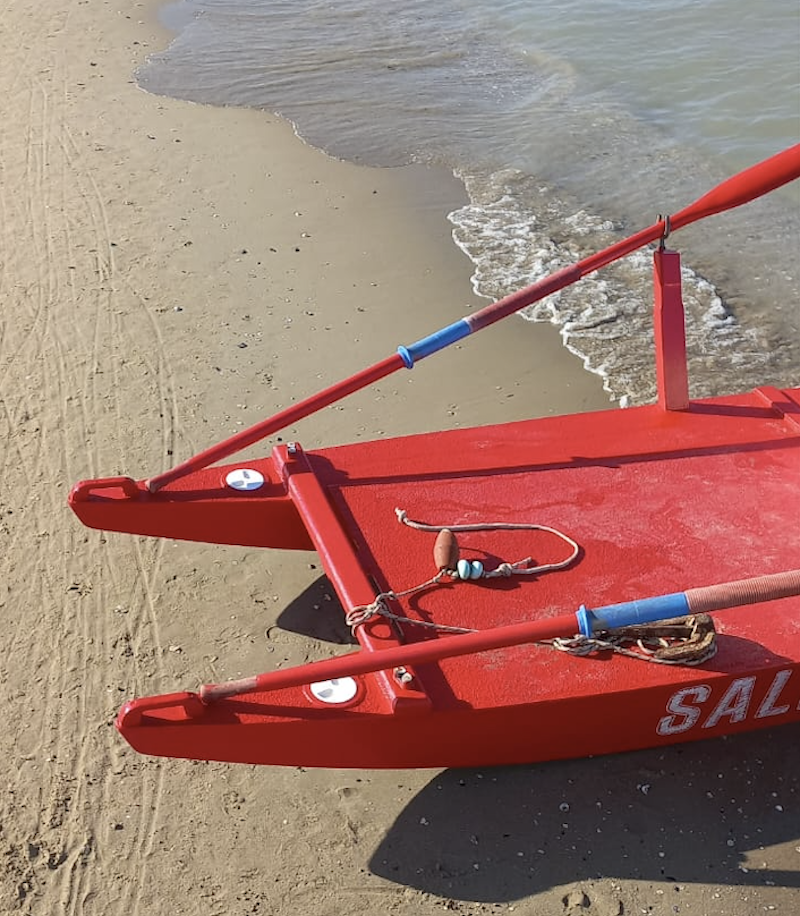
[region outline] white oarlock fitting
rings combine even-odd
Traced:
[[[351,701],[356,695],[358,687],[356,680],[351,677],[342,677],[310,684],[310,690],[315,699],[328,704],[339,704]]]
[[[243,491],[250,491],[258,489],[264,485],[265,479],[263,475],[257,470],[245,468],[237,468],[226,475],[225,481],[228,486],[236,490]]]

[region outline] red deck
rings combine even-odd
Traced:
[[[273,459],[247,465],[284,481],[346,608],[370,602],[378,589],[402,590],[431,577],[433,535],[398,525],[394,509],[405,508],[411,518],[437,525],[490,522],[532,522],[561,529],[580,543],[583,554],[572,568],[527,579],[445,583],[396,606],[403,613],[439,623],[481,629],[628,600],[794,568],[800,547],[800,390],[761,389],[749,395],[692,404],[688,411],[664,411],[654,406],[420,436],[314,451],[277,449]],[[194,708],[189,695],[136,701],[124,710],[119,723],[128,740],[143,752],[272,763],[341,766],[429,766],[505,763],[585,755],[691,739],[798,719],[800,695],[798,598],[729,610],[716,615],[719,654],[700,668],[666,667],[617,656],[574,658],[547,647],[523,646],[452,658],[418,668],[410,685],[399,684],[391,671],[361,676],[355,702],[340,707],[318,702],[303,688],[257,691]],[[532,555],[536,563],[558,561],[568,552],[563,543],[548,533],[494,531],[459,535],[463,557],[482,559],[487,568]],[[444,636],[378,619],[358,631],[366,650]],[[195,492],[221,490],[229,466],[201,471],[184,480]],[[227,498],[244,507],[259,495],[227,490]],[[169,498],[169,486],[152,499]]]

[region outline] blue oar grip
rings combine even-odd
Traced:
[[[412,369],[416,360],[420,360],[462,339],[471,333],[471,328],[465,319],[462,319],[406,347],[402,346],[398,347],[398,352],[407,368]]]
[[[681,592],[611,605],[591,610],[582,605],[576,614],[580,632],[583,636],[590,637],[595,630],[604,630],[640,624],[687,615],[690,611],[685,593]]]

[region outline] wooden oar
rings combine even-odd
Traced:
[[[588,638],[596,631],[648,623],[694,613],[702,613],[800,595],[800,569],[776,574],[741,580],[613,605],[592,610],[582,607],[577,613],[541,620],[530,621],[375,651],[362,650],[352,654],[279,671],[270,672],[218,685],[204,685],[200,690],[201,700],[208,702],[252,692],[277,690],[399,667],[425,664],[447,658],[559,638],[568,638],[579,632]]]
[[[202,469],[240,450],[385,377],[403,367],[412,368],[414,363],[575,282],[590,273],[674,231],[700,219],[740,206],[800,176],[800,143],[729,178],[672,217],[661,219],[649,227],[532,285],[510,295],[424,338],[366,369],[256,424],[148,480],[147,487],[152,492],[188,473]]]

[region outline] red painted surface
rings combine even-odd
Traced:
[[[654,326],[658,403],[665,410],[684,410],[689,403],[688,370],[687,366],[683,303],[682,298],[680,255],[674,251],[659,249],[654,253],[654,288],[655,292],[654,315]]]
[[[192,700],[192,694],[178,700],[173,708],[143,713],[136,725],[129,721],[137,709],[121,711],[117,727],[137,751],[147,754],[261,764],[370,768],[482,766],[552,760],[611,753],[727,734],[798,719],[796,713],[783,713],[784,708],[795,711],[800,695],[797,669],[785,667],[792,675],[773,702],[768,702],[775,677],[763,672],[751,679],[744,676],[726,701],[732,683],[713,673],[705,678],[698,674],[688,687],[697,691],[675,707],[690,712],[671,714],[667,706],[676,691],[663,687],[623,691],[608,695],[570,696],[557,703],[537,698],[535,673],[528,674],[529,702],[472,708],[466,701],[418,715],[396,715],[380,695],[367,697],[360,706],[337,711],[321,707],[296,690],[292,695],[257,695],[219,703],[195,720],[188,718],[179,702]],[[673,719],[679,728],[696,716],[686,732],[658,735],[660,723]],[[520,657],[519,677],[525,678],[525,658]],[[719,724],[706,727],[712,717],[723,715]],[[742,695],[748,702],[735,707]]]
[[[270,459],[259,459],[228,466],[203,469],[181,477],[151,494],[144,481],[135,482],[128,478],[113,478],[78,482],[69,495],[69,505],[84,525],[105,530],[203,542],[292,549],[314,549],[309,534]],[[265,486],[255,491],[238,491],[226,486],[225,477],[230,470],[244,467],[256,470],[265,476]]]
[[[799,551],[800,390],[761,389],[752,394],[692,403],[687,411],[665,412],[656,406],[425,435],[289,455],[278,449],[272,476],[284,478],[346,608],[372,599],[371,579],[381,588],[405,589],[433,575],[433,536],[397,524],[394,507],[404,507],[412,518],[436,524],[527,520],[563,529],[580,543],[584,553],[573,568],[532,579],[448,582],[394,608],[410,616],[479,629],[572,613],[581,603],[596,606],[792,568]],[[414,668],[412,690],[397,683],[391,673],[356,675],[364,690],[358,703],[341,709],[315,701],[304,687],[252,692],[202,705],[193,694],[134,701],[121,714],[118,727],[141,752],[250,762],[335,766],[413,766],[484,765],[580,756],[688,740],[797,720],[800,697],[800,600],[789,597],[766,605],[739,607],[717,615],[719,654],[702,668],[668,668],[620,657],[573,658],[544,647],[520,646],[444,660]],[[532,554],[537,563],[560,560],[565,545],[544,532],[502,532],[459,534],[462,557],[482,559],[488,568]],[[365,652],[440,637],[406,625],[400,633],[381,620],[360,631]],[[219,539],[230,539],[220,524]]]
[[[657,254],[659,405],[529,421],[317,450],[277,448],[271,458],[208,469],[207,464],[340,397],[400,367],[399,356],[390,358],[145,483],[123,478],[79,482],[70,495],[70,505],[84,524],[109,530],[231,544],[316,550],[346,609],[369,603],[377,590],[403,591],[434,576],[433,536],[397,524],[394,509],[403,507],[413,519],[437,525],[524,521],[560,529],[580,543],[582,552],[571,568],[527,578],[443,582],[413,597],[392,602],[392,610],[409,618],[481,630],[539,620],[543,632],[581,604],[596,607],[794,569],[800,549],[800,389],[761,388],[750,394],[686,403],[678,261],[671,251]],[[793,596],[762,605],[743,605],[716,615],[719,653],[700,668],[659,666],[617,655],[576,658],[534,644],[497,646],[488,651],[421,662],[407,670],[357,673],[354,695],[338,706],[319,700],[302,680],[316,676],[310,667],[293,685],[268,690],[274,680],[257,676],[233,694],[205,702],[195,692],[143,698],[125,704],[116,724],[126,739],[142,753],[256,763],[343,767],[463,766],[514,763],[600,754],[724,734],[800,720],[800,599]],[[800,175],[800,144],[731,179],[671,218],[673,229],[751,199]],[[493,567],[531,555],[536,565],[564,559],[564,543],[545,531],[479,531],[459,535],[461,556]],[[666,220],[472,316],[474,330],[664,234]],[[373,619],[357,631],[363,654],[388,650],[394,666],[404,646],[448,638],[422,628]],[[225,485],[226,474],[237,467],[259,471],[266,479],[262,488],[242,493]]]

